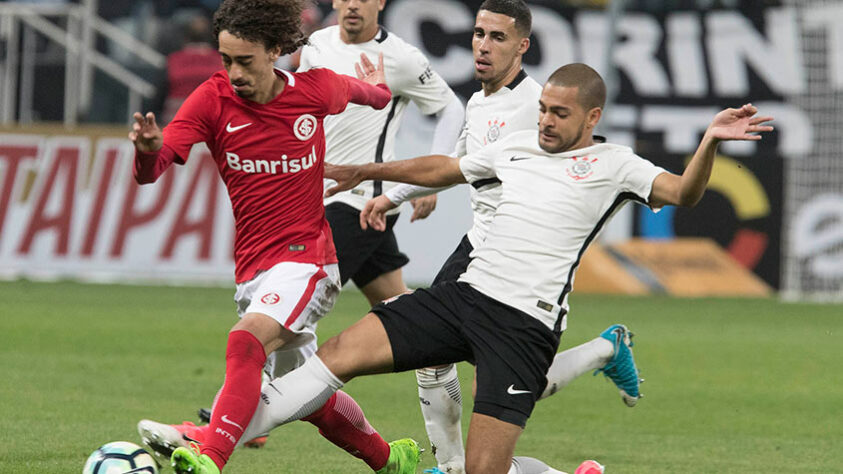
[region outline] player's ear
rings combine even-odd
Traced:
[[[591,128],[595,128],[599,122],[602,116],[602,108],[598,107],[594,107],[588,111],[586,118],[586,123],[587,127]]]
[[[383,11],[385,7],[386,0],[378,0],[378,9],[379,11]]]
[[[269,50],[269,54],[270,58],[274,64],[278,59],[279,59],[282,54],[282,51],[280,46],[275,46]]]
[[[529,37],[525,37],[520,40],[520,42],[518,52],[521,56],[522,55],[526,54],[527,50],[528,50],[531,43]]]

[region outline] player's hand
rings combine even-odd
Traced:
[[[366,230],[370,225],[372,229],[382,232],[386,230],[386,212],[398,206],[390,200],[384,195],[381,195],[368,201],[361,212],[360,217],[360,224],[362,229]]]
[[[383,53],[381,52],[378,56],[378,63],[376,67],[363,52],[361,54],[359,63],[355,63],[355,68],[358,79],[359,79],[371,85],[386,84],[383,61]]]
[[[325,179],[334,180],[337,184],[324,190],[324,197],[329,197],[346,190],[352,189],[364,180],[358,166],[333,165],[329,163],[325,163],[324,174]]]
[[[434,193],[433,195],[421,197],[410,201],[413,208],[413,213],[410,219],[410,222],[427,218],[436,208],[437,201],[437,197]]]
[[[163,136],[161,130],[156,123],[154,114],[150,111],[145,116],[137,112],[132,115],[135,121],[132,125],[132,131],[129,132],[128,137],[133,143],[138,151],[146,153],[155,152],[161,149],[163,145]]]
[[[773,130],[772,126],[764,125],[765,122],[773,121],[773,117],[768,116],[756,117],[757,108],[751,104],[746,104],[737,109],[732,108],[726,109],[716,115],[709,126],[706,133],[710,137],[717,140],[749,140],[756,141],[763,138],[756,133],[764,132],[769,132]]]

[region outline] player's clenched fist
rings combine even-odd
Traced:
[[[136,111],[133,115],[135,121],[132,125],[132,130],[128,136],[135,146],[138,151],[146,153],[155,152],[161,149],[163,142],[163,135],[156,123],[154,114],[150,111],[144,116]]]

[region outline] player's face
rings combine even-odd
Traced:
[[[598,122],[602,112],[600,108],[585,110],[578,100],[578,87],[563,87],[547,83],[544,87],[539,102],[539,146],[548,153],[559,153],[575,149],[582,148],[591,136],[591,132]]]
[[[472,45],[475,69],[475,79],[485,83],[494,83],[502,80],[510,72],[514,69],[520,70],[521,64],[521,57],[526,51],[529,46],[529,39],[521,36],[515,28],[515,19],[504,14],[494,13],[487,10],[480,10],[477,15],[474,30]]]
[[[261,101],[272,93],[275,79],[274,62],[278,59],[279,51],[268,51],[262,43],[248,41],[231,34],[226,30],[219,33],[219,52],[233,88],[240,97],[252,100]]]
[[[371,31],[373,34],[377,31],[378,15],[385,5],[385,0],[333,0],[333,7],[337,12],[339,26],[348,34],[352,36],[360,35],[362,33]]]

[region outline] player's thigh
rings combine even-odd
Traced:
[[[467,437],[465,466],[467,474],[506,474],[509,470],[517,441],[523,430],[520,426],[514,425],[483,414],[473,413],[471,419]]]
[[[390,299],[372,308],[372,312],[379,317],[389,338],[393,354],[394,368],[395,372],[442,365],[471,359],[470,347],[461,331],[462,319],[466,313],[471,312],[471,301],[464,301],[455,282],[435,288],[422,289]]]
[[[390,288],[383,288],[383,294],[392,293],[376,301],[394,296],[399,293],[393,293],[399,286],[404,287],[400,272],[395,273],[409,262],[409,258],[400,250],[394,233],[392,229],[399,216],[395,215],[387,217],[387,229],[377,234],[378,245],[368,256],[351,277],[355,284],[361,289],[370,287],[372,283],[379,279],[382,287],[390,284]],[[386,276],[385,280],[380,278]]]
[[[317,354],[324,364],[337,377],[345,383],[356,376],[390,372],[393,368],[392,350],[390,341],[380,320],[372,312],[367,315],[339,334],[326,341],[319,347]]]
[[[358,210],[344,203],[332,203],[326,207],[326,216],[332,231],[334,246],[336,250],[341,280],[342,285],[354,277],[376,249],[380,246],[383,234],[372,229],[364,230],[360,228]]]
[[[283,346],[289,349],[304,346],[315,340],[315,325],[333,306],[339,291],[339,270],[335,264],[321,266],[313,264],[294,262],[282,262],[261,273],[252,280],[239,284],[235,298],[241,316],[257,313],[268,317],[276,322],[280,334],[296,336],[292,338],[285,338]]]
[[[476,366],[476,388],[474,412],[490,416],[502,421],[523,427],[531,414],[536,401],[547,384],[546,374],[555,354],[559,341],[558,336],[536,319],[520,311],[481,294],[477,301],[476,308],[462,330],[470,342]]]
[[[382,274],[364,286],[360,288],[364,295],[372,306],[385,300],[404,293],[408,290],[403,280],[402,270],[399,268]]]

